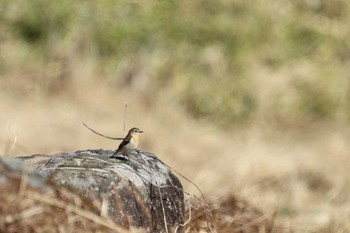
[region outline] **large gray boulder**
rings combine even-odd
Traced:
[[[184,195],[181,183],[165,164],[158,159],[154,154],[140,151],[133,151],[127,160],[110,158],[114,151],[110,150],[84,150],[75,152],[56,154],[52,156],[44,155],[34,155],[26,157],[3,159],[0,169],[0,192],[7,192],[1,189],[2,185],[10,179],[6,175],[10,171],[23,178],[23,171],[29,173],[28,186],[32,186],[39,182],[49,190],[60,190],[60,186],[80,196],[83,202],[90,202],[95,208],[94,212],[125,229],[140,228],[149,232],[168,232],[172,231],[183,232],[181,225],[184,221]]]

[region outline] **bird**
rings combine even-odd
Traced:
[[[143,131],[135,127],[133,128],[131,128],[126,136],[119,145],[118,149],[116,151],[111,157],[112,158],[120,158],[119,154],[122,154],[124,158],[127,158],[129,153],[132,151],[137,149],[139,138],[140,133],[143,133]]]

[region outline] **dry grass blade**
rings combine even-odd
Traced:
[[[284,228],[275,224],[274,222],[275,216],[269,217],[264,214],[244,201],[238,199],[232,195],[218,201],[212,201],[208,203],[203,203],[199,198],[192,194],[188,194],[187,199],[187,206],[186,215],[188,219],[184,225],[185,227],[185,232],[200,232],[205,231],[231,233],[269,233],[276,232],[283,233],[281,232],[289,233],[293,231],[288,228]],[[208,223],[206,216],[209,212],[212,217],[209,223],[212,227],[210,228],[207,227]]]
[[[192,181],[185,176],[180,173],[174,169],[169,166],[167,166],[169,169],[179,175],[190,183],[195,186],[195,187],[200,193],[203,200],[202,200],[193,194],[190,195],[195,197],[201,204],[205,211],[205,215],[207,226],[210,231],[211,232],[215,232],[215,230],[212,226],[211,222],[208,215],[209,211],[207,207],[208,207],[208,205],[207,203],[204,195],[200,188]]]
[[[73,212],[78,215],[84,218],[113,230],[122,233],[127,233],[131,232],[127,230],[111,222],[110,222],[106,219],[95,214],[91,212],[78,207],[78,206],[66,203],[66,202],[53,198],[47,197],[47,196],[36,193],[30,192],[25,192],[25,196],[28,198],[54,206],[60,208]]]

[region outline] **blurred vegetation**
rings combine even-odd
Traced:
[[[126,87],[140,91],[152,101],[167,94],[196,117],[206,118],[222,126],[266,116],[285,121],[302,118],[350,121],[350,79],[349,75],[350,45],[350,5],[344,0],[301,0],[241,1],[235,0],[205,1],[155,1],[97,0],[93,1],[73,0],[46,1],[42,0],[1,0],[0,13],[0,25],[1,85],[12,90],[20,86],[11,86],[12,70],[22,70],[25,75],[17,77],[25,87],[24,92],[32,93],[32,86],[26,84],[34,81],[36,86],[51,91],[70,87],[78,74],[68,70],[68,63],[86,63],[89,59],[96,61],[96,80],[111,82],[115,88]],[[134,83],[146,83],[142,88]]]

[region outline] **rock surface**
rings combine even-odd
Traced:
[[[132,228],[142,228],[149,232],[173,232],[176,228],[177,232],[183,232],[180,226],[184,222],[184,196],[182,186],[180,182],[174,174],[172,174],[168,167],[153,154],[140,151],[135,151],[130,154],[128,160],[109,158],[115,151],[107,150],[85,150],[69,153],[60,153],[52,156],[42,155],[4,159],[3,160],[7,168],[12,170],[21,172],[30,166],[34,171],[28,171],[31,175],[27,181],[31,186],[39,180],[42,185],[42,177],[47,178],[55,186],[67,188],[72,192],[81,195],[95,206],[99,207],[100,215],[127,229]],[[34,177],[38,177],[38,179],[32,177],[35,172]]]

